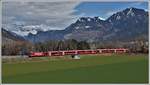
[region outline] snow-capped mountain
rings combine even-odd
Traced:
[[[81,41],[79,40],[94,41],[113,41],[121,40],[125,41],[128,40],[132,40],[138,37],[142,37],[144,39],[148,40],[148,12],[144,11],[143,9],[139,9],[131,7],[113,14],[112,16],[105,20],[103,20],[99,17],[81,17],[74,23],[73,23],[63,30],[51,30],[51,28],[47,28],[43,26],[27,26],[21,27],[21,30],[19,30],[23,32],[27,32],[28,36],[25,37],[26,39],[32,42],[41,42],[51,40],[55,40],[74,39]]]
[[[113,39],[122,39],[129,38],[127,39],[131,38],[144,35],[144,36],[147,35],[146,37],[148,40],[148,12],[144,11],[146,10],[140,9],[139,9],[131,7],[132,8],[128,8],[122,11],[116,13],[109,17],[106,21],[107,22],[111,24],[110,27],[111,25],[112,30],[109,30],[111,31],[107,33],[106,36],[110,34],[114,34],[113,36],[107,37],[104,36],[103,38],[106,38],[106,40]]]
[[[113,41],[120,40],[129,40],[134,39],[141,36],[145,39],[148,39],[148,12],[145,11],[141,9],[133,8],[131,7],[116,13],[111,16],[107,19],[106,20],[102,20],[98,17],[81,17],[74,23],[73,23],[64,30],[60,30],[41,32],[37,33],[37,35],[32,35],[32,34],[27,37],[28,41],[32,39],[32,43],[34,39],[35,43],[36,42],[43,40],[44,41],[49,40],[53,40],[74,39],[78,40],[97,41],[110,41],[115,40]]]
[[[31,32],[31,34],[36,35],[38,31],[39,33],[40,31],[43,32],[51,30],[55,30],[56,29],[49,26],[43,24],[39,25],[31,25],[17,24],[16,23],[10,26],[4,27],[6,30],[11,31],[11,30],[9,29],[14,28],[12,32],[13,32],[21,36],[28,36]]]
[[[142,9],[132,8],[133,7],[129,8],[128,8],[122,11],[116,13],[109,17],[106,21],[111,23],[112,24],[117,22],[118,23],[122,23],[128,20],[129,20],[128,23],[130,20],[134,21],[132,20],[136,20],[136,21],[137,24],[138,22],[137,21],[139,20],[140,20],[144,19],[144,21],[146,17],[147,19],[148,13],[149,12],[147,12]],[[121,21],[123,22],[120,22]]]
[[[102,28],[105,23],[103,19],[102,21],[99,17],[92,17],[94,18],[88,17],[82,17],[80,18],[74,23],[67,27],[65,30],[75,31],[82,30],[97,30],[101,28]],[[99,27],[98,29],[96,28]]]
[[[42,38],[42,41],[53,40],[60,40],[73,38],[79,40],[85,40],[90,39],[89,37],[91,37],[92,40],[94,37],[94,39],[99,36],[103,34],[103,32],[99,30],[107,31],[105,30],[108,30],[104,28],[106,27],[105,25],[105,21],[101,20],[101,18],[99,17],[81,17],[74,23],[73,23],[65,29],[63,30],[54,30],[43,32],[39,32],[35,35],[31,34],[28,34],[30,35],[26,37],[26,39],[31,40],[33,42],[37,42],[41,40]],[[77,39],[76,37],[77,35],[81,36],[81,37]],[[83,39],[80,39],[81,38]]]

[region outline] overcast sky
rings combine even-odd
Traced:
[[[12,30],[16,29],[12,27],[11,28],[12,24],[18,24],[29,25],[33,25],[48,26],[50,30],[51,29],[57,29],[59,30],[64,29],[72,23],[76,21],[79,17],[86,16],[94,17],[95,16],[99,16],[104,19],[106,19],[114,13],[115,13],[118,11],[125,9],[125,8],[134,7],[146,10],[148,10],[148,3],[146,2],[90,2],[72,1],[64,1],[62,2],[3,2],[2,5],[2,22],[3,26],[7,26],[10,27],[8,28]]]

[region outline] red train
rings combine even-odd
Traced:
[[[123,48],[119,48],[115,49],[103,49],[89,50],[74,50],[60,51],[55,51],[41,52],[30,52],[29,57],[37,57],[52,56],[57,56],[72,55],[76,55],[91,54],[97,54],[112,53],[126,53],[130,50]]]

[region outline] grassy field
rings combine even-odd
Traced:
[[[118,55],[112,54],[114,55],[82,55],[80,60],[75,60],[66,58],[58,59],[52,59],[48,58],[42,59],[44,61],[36,62],[32,61],[21,63],[22,62],[14,63],[3,63],[2,66],[2,83],[148,83],[148,55],[142,54],[135,55],[123,54]]]

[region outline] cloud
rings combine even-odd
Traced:
[[[25,22],[25,25],[37,25],[44,24],[54,28],[63,29],[73,22],[78,16],[72,15],[73,12],[77,10],[73,10],[75,9],[73,8],[81,2],[71,1],[66,1],[64,2],[3,2],[2,15],[3,16],[2,21],[3,24],[12,24],[16,22]]]
[[[122,10],[117,9],[119,10],[114,10],[108,11],[106,12],[106,16],[110,17],[112,15]]]
[[[113,14],[117,12],[126,8],[127,7],[136,6],[138,7],[139,5],[143,6],[143,2],[131,3],[128,2],[124,3],[125,2],[121,3],[108,2],[110,3],[102,2],[93,2],[93,0],[89,1],[91,2],[87,2],[86,1],[87,0],[76,0],[58,1],[51,0],[51,2],[38,2],[34,1],[34,2],[29,1],[25,2],[19,1],[21,2],[3,2],[2,11],[2,22],[3,26],[9,27],[8,29],[11,30],[15,30],[15,27],[11,27],[11,26],[15,26],[11,24],[18,24],[19,22],[24,25],[26,26],[39,25],[46,25],[47,27],[47,29],[55,29],[59,30],[64,29],[72,23],[76,21],[79,17],[86,16],[91,16],[91,17],[95,16],[99,16],[105,19],[106,19]]]

